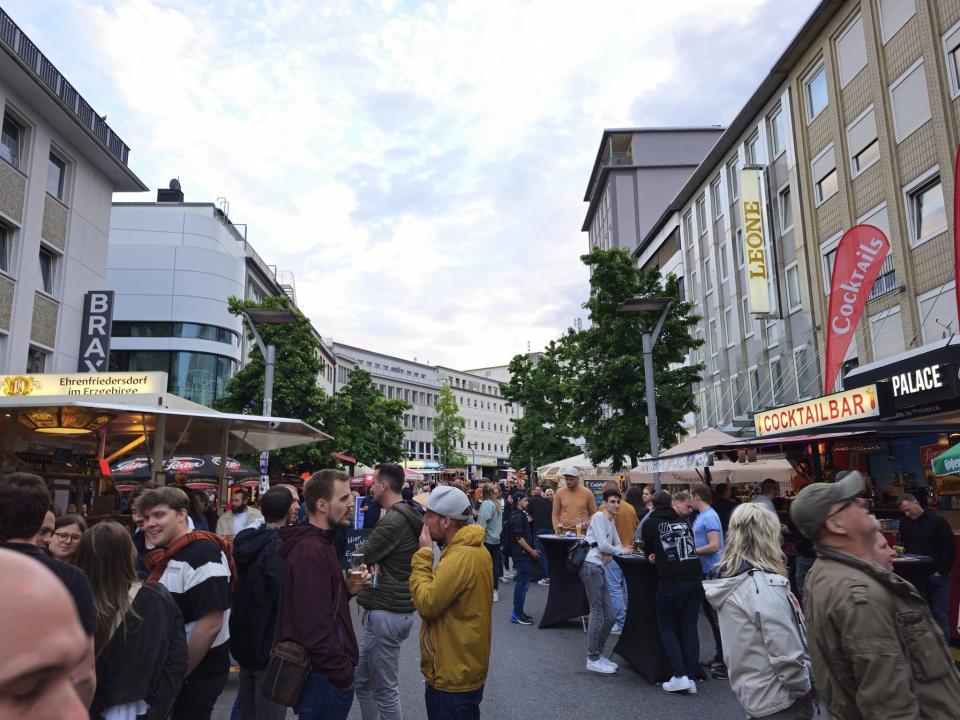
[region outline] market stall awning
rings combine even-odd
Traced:
[[[613,462],[609,459],[598,464],[594,464],[584,453],[574,456],[555,461],[539,467],[537,469],[538,476],[542,479],[553,479],[559,477],[563,470],[568,467],[572,467],[576,468],[583,473],[599,473],[599,471],[609,472]]]
[[[334,458],[346,464],[356,465],[358,463],[357,459],[343,453],[337,452],[331,452],[330,455]]]
[[[749,484],[761,482],[768,477],[782,483],[789,482],[796,473],[789,461],[779,458],[759,460],[752,462],[734,462],[727,460],[716,461],[708,468],[713,485],[720,483],[735,484]],[[661,471],[661,482],[666,485],[675,484],[686,484],[703,482],[706,477],[705,468],[692,466],[668,471]],[[631,484],[653,484],[653,474],[644,473],[640,468],[633,468],[629,474]]]
[[[673,447],[661,452],[657,459],[645,458],[639,461],[637,467],[631,470],[631,479],[636,475],[651,475],[656,472],[667,473],[690,470],[697,468],[713,465],[713,454],[710,449],[719,445],[736,441],[736,438],[721,431],[711,428],[705,428],[698,434],[687,438]],[[641,480],[632,480],[633,483]]]

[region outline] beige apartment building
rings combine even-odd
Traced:
[[[844,2],[822,2],[817,10],[826,24],[799,57],[789,75],[801,204],[805,229],[799,250],[811,281],[816,325],[826,327],[832,263],[842,232],[861,221],[882,228],[889,238],[891,251],[876,282],[847,357],[848,367],[881,361],[937,341],[958,329],[954,291],[954,251],[950,228],[953,209],[954,157],[958,142],[958,105],[960,94],[960,0],[848,0]],[[822,365],[825,333],[820,329],[816,337]]]

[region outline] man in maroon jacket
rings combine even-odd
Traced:
[[[333,541],[335,528],[347,525],[352,501],[347,474],[333,470],[322,470],[309,477],[304,486],[304,501],[308,515],[308,524],[282,528],[279,552],[284,561],[281,640],[296,642],[306,650],[313,664],[300,699],[294,709],[300,720],[346,720],[353,701],[354,670],[358,661],[359,652],[349,609],[349,600],[361,585],[351,587],[345,582]],[[362,584],[369,583],[369,574],[365,572]]]

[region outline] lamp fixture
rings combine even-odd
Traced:
[[[50,407],[25,410],[18,413],[18,420],[25,427],[36,432],[47,434],[71,435],[90,434],[100,429],[113,419],[114,415],[84,408],[62,407]]]

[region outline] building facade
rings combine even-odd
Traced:
[[[240,318],[228,312],[229,297],[260,301],[267,296],[279,297],[290,294],[277,281],[275,268],[266,265],[247,240],[245,226],[234,225],[222,208],[210,203],[186,202],[177,182],[169,189],[159,189],[156,203],[114,203],[111,223],[106,286],[115,292],[110,362],[113,369],[128,371],[158,370],[168,372],[169,392],[208,406],[224,394],[227,381],[245,362],[251,349]],[[319,381],[333,389],[333,366],[326,367]]]
[[[147,190],[127,165],[129,149],[1,8],[0,13],[0,105],[3,109],[0,142],[0,372],[77,372],[84,297],[89,290],[104,290],[112,192]]]

